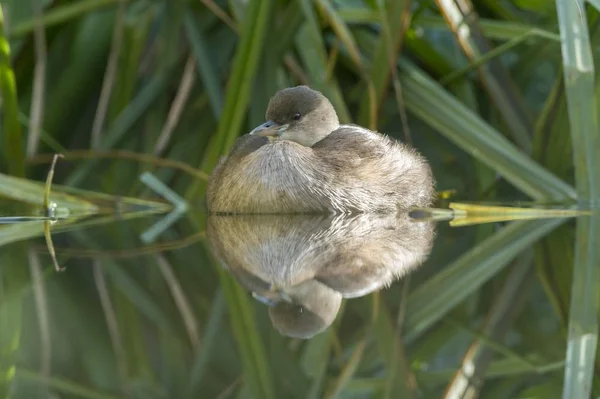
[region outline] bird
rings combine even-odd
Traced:
[[[390,137],[354,124],[340,124],[335,108],[322,93],[303,85],[281,89],[270,99],[266,112],[266,121],[238,139],[228,154],[220,159],[210,176],[206,193],[206,205],[209,213],[226,214],[293,214],[316,213],[343,214],[396,212],[414,207],[427,207],[432,203],[434,195],[434,180],[430,165],[424,157],[413,148]]]
[[[208,214],[205,222],[210,250],[224,269],[257,300],[267,305],[272,324],[282,334],[293,338],[309,339],[326,330],[335,319],[343,299],[361,297],[384,288],[415,270],[426,261],[431,251],[435,234],[435,223],[415,222],[407,213],[356,213],[358,214],[232,215]]]

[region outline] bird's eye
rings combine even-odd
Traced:
[[[301,114],[299,113],[297,113],[293,115],[292,119],[296,121],[300,120],[301,116]]]

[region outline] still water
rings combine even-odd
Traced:
[[[199,210],[170,206],[167,201],[144,201],[78,192],[54,196],[59,205],[79,203],[71,213],[63,212],[46,219],[42,207],[24,208],[6,200],[2,205],[0,232],[2,279],[0,298],[0,368],[15,397],[115,398],[220,397],[372,397],[396,384],[395,393],[418,383],[420,391],[434,396],[451,381],[461,382],[454,371],[466,359],[500,380],[516,373],[563,373],[564,344],[547,350],[543,361],[525,357],[514,350],[531,338],[513,328],[516,302],[543,334],[539,342],[557,342],[561,328],[542,286],[533,280],[532,247],[550,233],[572,246],[573,219],[535,215],[534,220],[483,224],[469,227],[449,227],[447,223],[416,219],[404,213],[393,215],[266,215],[254,216],[208,215]],[[384,368],[396,370],[396,377],[383,372]],[[56,252],[56,269],[50,253]]]

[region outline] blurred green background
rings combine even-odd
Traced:
[[[269,97],[283,87],[305,83],[323,92],[334,104],[342,121],[376,129],[415,146],[431,161],[439,190],[455,190],[453,200],[516,203],[526,201],[573,203],[592,209],[600,200],[600,146],[597,98],[600,86],[595,68],[600,58],[599,0],[399,0],[301,1],[229,0],[2,0],[3,20],[0,39],[0,85],[2,104],[0,147],[0,216],[28,214],[42,199],[27,197],[27,182],[9,176],[44,181],[52,153],[64,153],[53,180],[56,184],[108,194],[106,201],[116,206],[125,197],[161,200],[138,179],[149,171],[185,199],[192,210],[148,246],[138,237],[160,218],[118,219],[74,231],[68,226],[53,236],[59,262],[67,271],[56,274],[44,245],[43,226],[0,225],[0,397],[47,398],[584,398],[600,396],[600,376],[596,370],[600,217],[493,224],[453,229],[440,223],[431,259],[409,277],[376,294],[347,301],[332,328],[308,342],[284,338],[271,327],[265,306],[252,299],[212,257],[205,240],[204,192],[207,175],[239,135],[262,122]]]

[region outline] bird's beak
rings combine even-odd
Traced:
[[[269,306],[270,307],[275,307],[280,301],[280,299],[276,296],[263,293],[252,292],[252,296],[257,300],[265,305]]]
[[[252,292],[252,296],[257,300],[270,307],[273,307],[282,302],[293,303],[293,299],[285,292],[281,289],[272,285],[269,290],[258,292]]]
[[[287,125],[281,125],[271,120],[270,120],[253,129],[249,134],[251,135],[268,137],[279,136],[287,127]]]

